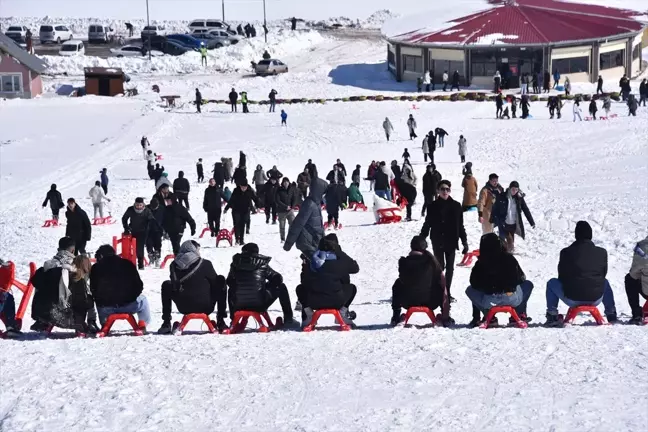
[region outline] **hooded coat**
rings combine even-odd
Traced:
[[[62,198],[60,192],[56,189],[56,185],[52,185],[50,191],[46,195],[46,197],[42,205],[44,207],[49,203],[50,207],[54,210],[58,210],[64,207],[65,205]]]
[[[86,212],[77,204],[74,211],[68,209],[65,214],[67,219],[66,236],[72,238],[77,242],[82,241],[88,241],[91,239],[92,227]]]
[[[267,283],[271,281],[277,285],[281,284],[283,280],[282,276],[271,268],[269,264],[272,258],[255,253],[245,252],[234,255],[232,261],[227,279],[227,285],[231,288],[230,293],[230,303],[234,305],[237,310],[248,310],[264,312],[271,294],[266,289]]]
[[[317,250],[312,256],[308,284],[308,306],[315,309],[335,308],[339,309],[348,300],[345,295],[344,286],[350,284],[350,275],[359,273],[359,267],[357,262],[344,253],[338,246],[335,252],[325,252]]]
[[[313,178],[310,185],[309,194],[302,204],[296,217],[289,228],[284,245],[284,250],[289,251],[294,244],[305,256],[310,257],[317,250],[319,242],[324,235],[323,223],[321,211],[321,207],[322,197],[327,187],[326,181],[318,178]]]
[[[268,178],[264,170],[263,170],[261,165],[257,165],[256,169],[253,174],[253,182],[256,187],[263,186],[268,180]]]
[[[95,185],[90,189],[89,193],[89,197],[90,197],[93,204],[100,204],[108,200],[108,199],[105,194],[103,188],[100,186]]]
[[[399,279],[403,290],[402,297],[406,307],[436,305],[442,306],[444,312],[448,311],[447,302],[445,279],[438,263],[434,263],[435,259],[431,253],[427,250],[423,252],[411,252],[408,256],[400,258],[398,264]]]
[[[477,206],[478,202],[477,197],[478,182],[472,174],[467,174],[462,181],[462,186],[464,189],[463,200],[462,205],[464,208]]]
[[[225,179],[225,170],[223,165],[221,162],[217,162],[214,166],[213,173],[213,177],[216,182],[217,185],[221,187],[224,185]]]

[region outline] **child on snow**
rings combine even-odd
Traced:
[[[409,152],[407,148],[405,148],[404,151],[403,155],[402,153],[402,157],[405,161],[409,161],[410,157],[411,157]]]
[[[281,125],[283,126],[287,126],[287,117],[288,117],[287,113],[283,110],[281,110]]]
[[[465,163],[465,159],[467,151],[467,142],[463,135],[460,135],[460,138],[458,142],[459,151],[458,152],[461,158],[461,163]]]

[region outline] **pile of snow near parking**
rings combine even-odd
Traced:
[[[251,72],[251,61],[259,62],[266,48],[273,57],[278,58],[308,50],[326,40],[320,33],[315,31],[295,32],[287,30],[279,30],[268,35],[267,45],[262,37],[246,39],[235,45],[209,51],[208,56],[207,67],[201,66],[200,54],[196,52],[190,52],[180,56],[169,56],[155,57],[149,62],[148,57],[136,58],[103,58],[88,56],[71,57],[47,56],[42,57],[48,64],[50,73],[56,75],[82,75],[84,67],[111,67],[120,68],[128,74],[150,74],[165,75],[199,73],[234,72]]]
[[[389,10],[379,10],[368,17],[367,19],[363,20],[354,19],[344,16],[329,18],[325,20],[315,21],[308,21],[306,26],[321,27],[347,27],[359,29],[380,29],[386,21],[399,17],[399,14],[394,13]]]

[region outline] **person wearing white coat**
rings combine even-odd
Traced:
[[[427,163],[429,152],[429,142],[428,144],[429,133],[424,139],[422,145],[422,149],[424,157],[424,161]]]
[[[386,136],[387,141],[389,141],[392,133],[394,129],[393,126],[388,117],[386,117],[382,125]]]
[[[459,151],[458,152],[461,158],[461,162],[465,164],[465,159],[467,151],[467,142],[463,135],[460,135],[460,138],[458,142]]]
[[[110,202],[110,199],[106,197],[106,196],[100,182],[96,180],[95,186],[91,188],[89,192],[89,196],[92,202],[94,211],[94,218],[104,218],[103,205],[104,201]]]
[[[573,105],[573,121],[576,122],[576,118],[578,117],[579,121],[582,121],[581,112],[582,112],[578,101],[575,101]]]
[[[429,93],[430,89],[431,80],[429,71],[425,71],[423,78],[423,83],[425,86],[425,91]]]
[[[415,131],[417,127],[416,120],[414,119],[412,114],[410,114],[408,119],[407,121],[407,125],[409,130],[410,140],[412,140],[417,137]]]
[[[443,88],[444,93],[447,89],[448,82],[449,78],[447,71],[444,71],[443,76],[442,74]]]

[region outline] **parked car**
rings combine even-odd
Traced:
[[[141,38],[144,39],[155,36],[165,36],[167,32],[164,26],[160,25],[150,25],[144,27],[141,33]]]
[[[172,34],[165,37],[169,40],[173,40],[178,42],[181,44],[193,49],[200,49],[202,41],[196,38],[191,35],[185,34]]]
[[[85,47],[82,41],[78,40],[71,40],[69,41],[65,41],[61,46],[59,51],[59,55],[64,56],[81,56],[85,55]]]
[[[19,43],[26,41],[26,36],[28,28],[24,26],[9,26],[4,34],[8,37]]]
[[[51,43],[61,44],[64,41],[71,40],[73,39],[73,35],[71,30],[65,25],[61,24],[53,24],[51,25],[41,25],[39,33],[40,44]]]
[[[206,30],[221,29],[225,29],[230,27],[228,24],[221,20],[215,19],[196,19],[190,23],[188,27],[192,33],[199,29]]]
[[[269,59],[267,60],[261,60],[257,65],[255,69],[257,75],[261,76],[270,75],[276,75],[280,73],[284,73],[288,72],[288,66],[283,63],[279,60],[273,59]]]
[[[140,57],[148,55],[148,51],[146,46],[131,45],[127,45],[118,48],[114,48],[110,50],[113,55],[118,58],[125,57]],[[162,56],[165,54],[160,51],[151,49],[151,56]]]
[[[244,37],[240,35],[234,30],[230,28],[229,28],[225,30],[228,33],[231,44],[234,45],[244,39]]]
[[[190,51],[196,51],[174,40],[169,40],[165,37],[158,36],[150,38],[150,46],[151,50],[159,51],[165,54],[176,56],[184,54]],[[148,52],[149,44],[149,40],[146,40],[143,45],[146,53]]]
[[[229,41],[223,41],[222,38],[215,36],[210,33],[199,33],[192,36],[204,43],[207,49],[213,49],[220,48],[224,46],[229,45]]]
[[[232,44],[230,35],[231,36],[227,31],[223,29],[224,30],[211,30],[208,34],[212,36],[212,39],[216,40],[223,45],[220,46],[215,46],[218,48]]]
[[[95,42],[106,43],[110,42],[114,39],[115,33],[114,29],[109,26],[105,26],[98,24],[94,24],[89,26],[88,31],[88,42],[91,43]]]

